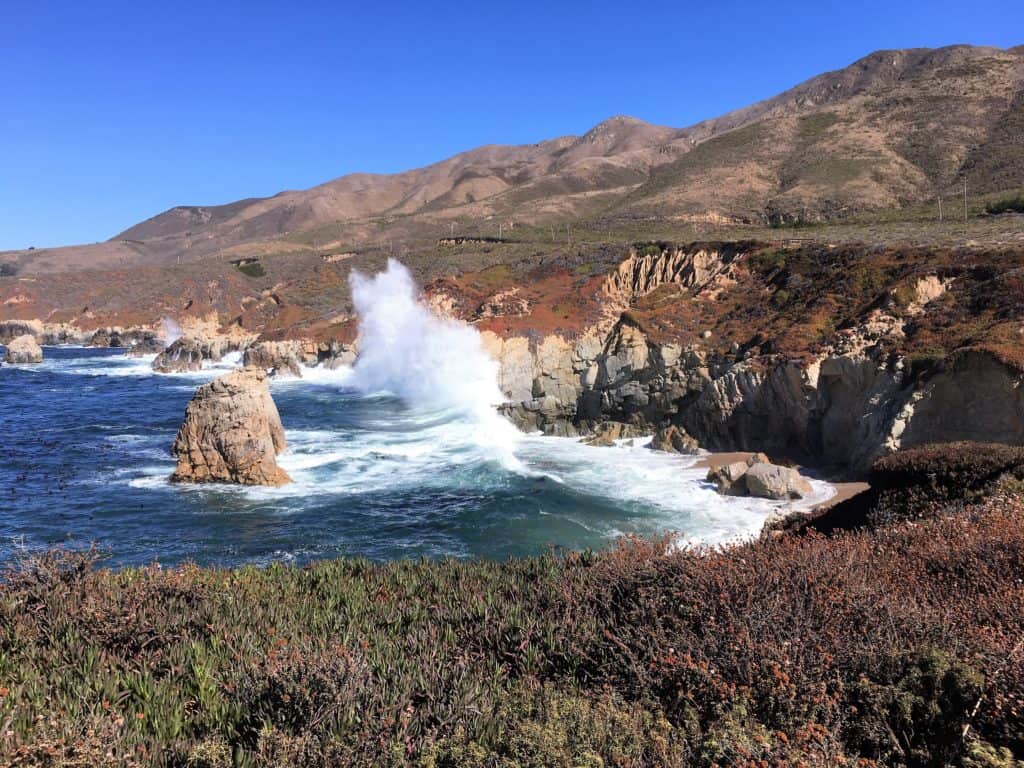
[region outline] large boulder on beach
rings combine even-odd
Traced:
[[[7,343],[4,361],[8,363],[19,364],[41,363],[44,359],[42,350],[32,335],[24,334]]]
[[[808,481],[801,477],[795,469],[767,463],[756,463],[748,469],[744,477],[744,481],[748,495],[756,497],[779,500],[786,499],[799,499],[811,495],[812,489]]]
[[[725,495],[746,495],[746,486],[741,482],[749,467],[746,462],[740,461],[717,465],[708,470],[707,481],[715,484],[719,492]]]
[[[733,462],[714,467],[708,471],[707,480],[715,484],[719,492],[727,495],[746,496],[776,500],[804,498],[812,493],[811,485],[796,469],[771,463],[764,454],[753,454],[747,461]]]
[[[171,449],[178,463],[171,480],[178,482],[217,482],[277,486],[292,481],[287,473],[277,465],[276,456],[286,448],[284,430],[276,407],[270,393],[265,372],[257,368],[246,368],[233,371],[199,388],[186,409],[185,418]]]

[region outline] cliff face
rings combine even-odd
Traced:
[[[1024,444],[1024,404],[1021,369],[1000,352],[1007,316],[1000,306],[989,316],[974,301],[992,288],[991,266],[953,278],[896,272],[893,284],[876,286],[861,307],[851,295],[849,319],[834,318],[840,330],[828,330],[796,353],[794,337],[804,329],[798,323],[774,339],[757,330],[742,344],[726,328],[737,319],[726,294],[742,292],[752,318],[751,329],[770,328],[778,317],[761,317],[753,308],[763,301],[777,308],[779,288],[751,279],[764,259],[764,249],[753,245],[749,249],[697,247],[630,256],[609,275],[601,290],[606,316],[578,333],[503,337],[485,330],[485,345],[501,364],[500,384],[509,400],[504,412],[521,428],[559,435],[585,434],[606,419],[636,425],[650,431],[669,424],[679,426],[711,450],[769,450],[861,473],[881,454],[922,443],[967,440]],[[688,333],[665,333],[672,320],[694,321],[687,304],[711,306],[718,317],[697,313],[708,328],[690,327]],[[980,321],[990,322],[989,348],[958,344],[957,333],[976,332]],[[933,327],[946,333],[947,348],[936,350]],[[965,304],[967,315],[959,315],[950,302]],[[954,321],[964,326],[953,333],[948,326]],[[952,295],[948,289],[959,279],[963,282]],[[929,355],[918,350],[921,343],[928,344]],[[811,283],[806,291],[825,290]]]

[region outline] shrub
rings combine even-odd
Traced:
[[[999,200],[987,203],[985,208],[986,213],[994,215],[1009,212],[1024,213],[1024,194],[1017,194],[1016,196],[1004,198]]]
[[[238,270],[247,276],[253,278],[262,277],[266,275],[266,271],[260,262],[249,262],[236,265]]]
[[[21,766],[123,765],[252,766],[559,766],[866,765],[1005,765],[1024,754],[1024,674],[1020,633],[1024,620],[1024,505],[1016,498],[999,495],[917,524],[827,536],[786,536],[720,549],[682,549],[670,541],[627,540],[607,551],[494,562],[419,561],[378,564],[350,558],[294,568],[99,570],[94,553],[55,553],[14,566],[0,584],[0,762]],[[967,482],[1005,463],[1005,458],[923,450],[881,468],[913,479],[950,464]]]

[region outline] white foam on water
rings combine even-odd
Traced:
[[[522,469],[513,453],[520,433],[494,410],[504,399],[497,382],[499,365],[484,351],[479,333],[472,326],[436,317],[420,299],[410,272],[396,260],[389,259],[386,270],[371,277],[354,270],[350,277],[354,304],[359,318],[360,343],[359,354],[349,378],[350,385],[365,393],[390,393],[403,400],[415,411],[450,414],[452,423],[461,426],[446,433],[448,439],[479,446],[512,470]]]

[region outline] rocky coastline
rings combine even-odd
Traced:
[[[863,478],[878,457],[917,445],[966,440],[1024,444],[1024,400],[1021,368],[994,349],[977,343],[944,350],[936,362],[900,348],[923,322],[947,312],[954,288],[977,276],[951,274],[949,269],[921,267],[893,287],[882,285],[875,300],[795,354],[759,332],[744,341],[721,339],[713,320],[723,296],[763,267],[765,246],[756,242],[637,248],[593,285],[589,319],[570,330],[545,331],[533,316],[538,304],[516,288],[503,287],[474,305],[443,280],[427,286],[424,295],[436,313],[478,326],[484,348],[499,362],[499,385],[507,400],[500,410],[522,430],[562,436],[587,436],[600,443],[603,435],[656,435],[655,446],[678,451],[763,451],[823,469],[835,478]],[[265,336],[210,319],[184,319],[183,335],[163,349],[166,338],[158,324],[83,330],[72,324],[10,320],[0,322],[0,343],[27,334],[43,345],[71,343],[125,348],[128,354],[158,353],[152,365],[159,372],[193,371],[232,352],[241,352],[244,364],[274,375],[301,376],[304,366],[340,367],[354,363],[358,342]],[[693,321],[685,334],[658,332],[651,306],[696,307],[705,314]],[[775,276],[759,286],[775,305],[782,292]],[[766,301],[751,289],[749,303]]]

